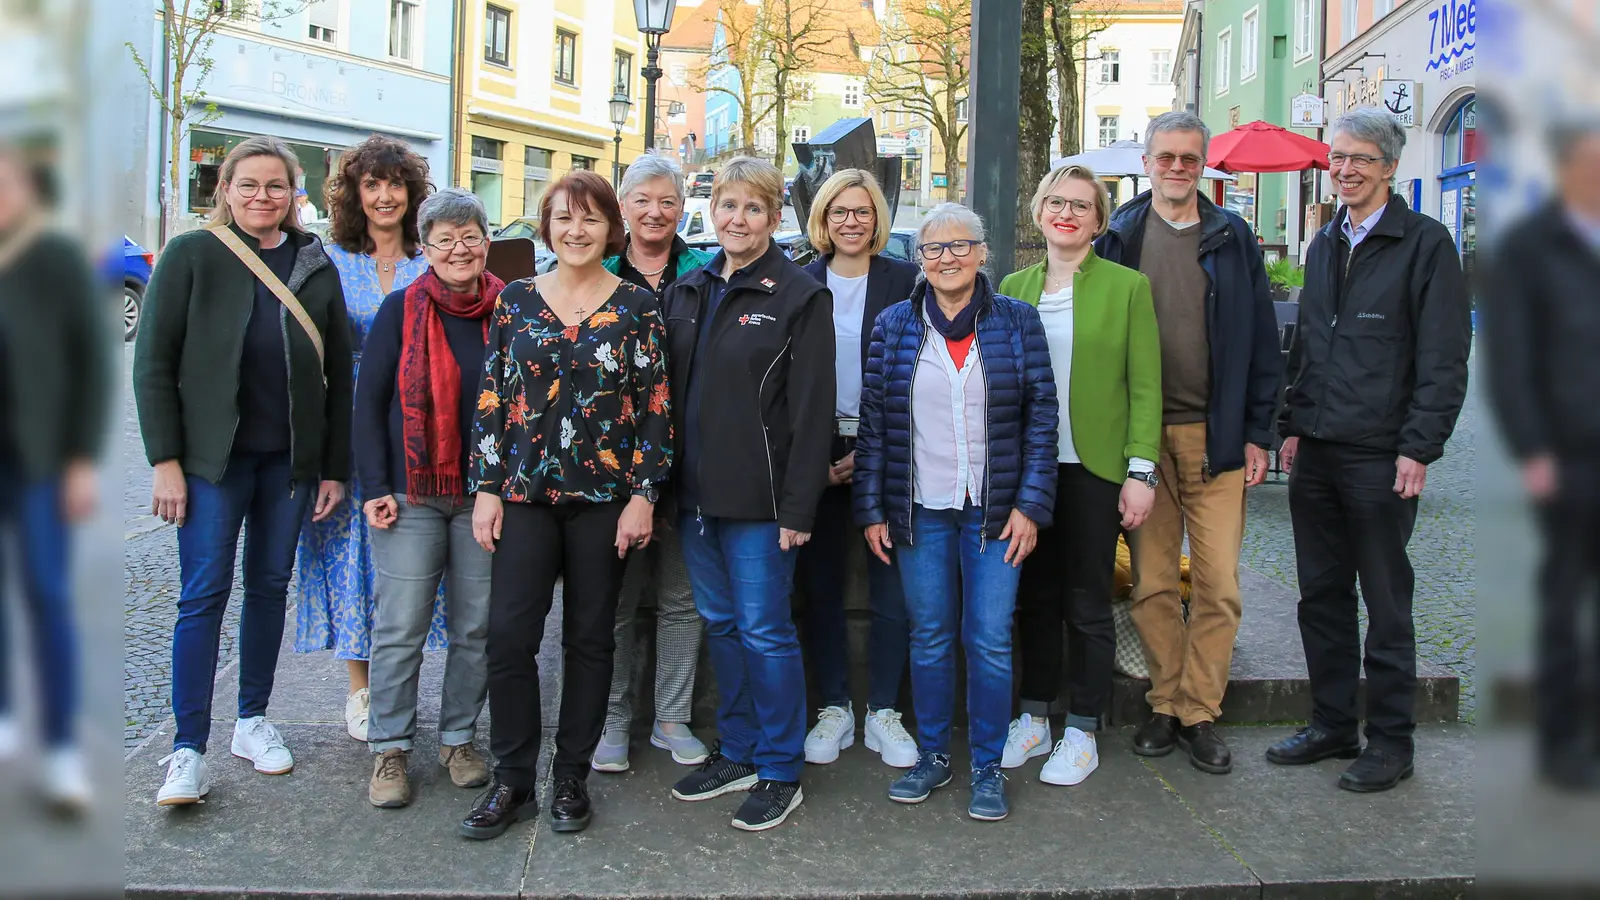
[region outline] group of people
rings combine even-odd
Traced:
[[[958,203],[936,205],[919,224],[912,263],[888,258],[890,208],[871,174],[846,168],[820,186],[807,224],[820,259],[803,270],[772,239],[782,212],[783,173],[755,158],[730,161],[713,183],[714,256],[678,239],[683,178],[670,160],[649,154],[629,166],[619,193],[593,172],[574,171],[549,187],[539,206],[540,236],[559,261],[550,272],[506,285],[490,273],[484,207],[463,189],[429,190],[425,164],[402,144],[376,136],[345,155],[327,190],[333,246],[303,232],[293,210],[294,153],[273,137],[244,140],[223,163],[211,227],[170,241],[151,279],[133,374],[158,515],[178,524],[183,587],[173,645],[174,743],[159,804],[193,804],[209,791],[206,751],[218,641],[239,531],[247,527],[235,753],[270,775],[295,765],[281,733],[265,718],[296,557],[299,561],[298,650],[332,649],[348,662],[347,729],[374,754],[368,799],[382,808],[409,804],[422,651],[447,646],[437,760],[458,787],[486,786],[459,827],[465,837],[491,839],[538,810],[534,779],[541,740],[540,644],[561,581],[562,685],[548,811],[554,831],[581,831],[592,819],[587,774],[629,768],[637,607],[647,587],[657,599],[653,744],[694,768],[671,788],[685,802],[745,793],[732,825],[753,832],[777,826],[801,803],[804,765],[830,763],[855,742],[844,610],[849,542],[865,539],[870,622],[864,743],[900,772],[887,787],[892,801],[917,804],[951,781],[957,642],[965,648],[972,818],[993,822],[1009,815],[1004,772],[1042,756],[1044,783],[1078,785],[1097,768],[1116,655],[1111,591],[1118,535],[1127,534],[1133,562],[1132,614],[1151,668],[1150,717],[1132,738],[1135,752],[1156,757],[1180,747],[1203,772],[1229,773],[1232,754],[1217,730],[1241,608],[1238,574],[1246,489],[1266,477],[1285,365],[1260,251],[1247,223],[1199,192],[1209,132],[1195,115],[1171,112],[1152,121],[1146,150],[1153,189],[1113,211],[1104,182],[1080,165],[1054,168],[1031,201],[1047,259],[991,284],[984,222]],[[1468,340],[1466,291],[1442,225],[1408,210],[1389,188],[1405,132],[1386,114],[1355,110],[1334,125],[1332,167],[1345,209],[1312,243],[1282,425],[1304,593],[1300,613],[1315,696],[1312,724],[1267,754],[1285,765],[1361,754],[1340,784],[1381,791],[1410,773],[1414,664],[1406,542],[1426,466],[1439,456],[1463,397]],[[719,687],[718,741],[707,747],[687,727],[702,637]],[[1356,575],[1367,601],[1368,747],[1357,736]],[[797,579],[806,599],[806,654],[823,707],[807,733],[805,656],[790,603]],[[1021,633],[1021,699],[1013,709],[1013,620]],[[473,744],[487,696],[492,764]],[[1186,533],[1194,588],[1186,605],[1178,590]],[[897,708],[908,663],[915,736]]]

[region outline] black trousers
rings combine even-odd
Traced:
[[[1115,652],[1115,633],[1112,609],[1116,544],[1122,526],[1118,507],[1121,485],[1097,477],[1080,464],[1060,464],[1053,526],[1041,531],[1036,549],[1024,563],[1018,590],[1018,640],[1022,651],[1021,710],[1039,716],[1062,712],[1058,700],[1063,660],[1063,623],[1067,628],[1065,642],[1071,716],[1102,723],[1110,703]]]
[[[588,777],[590,759],[603,731],[613,666],[615,615],[624,567],[615,547],[617,524],[625,503],[557,505],[505,502],[501,538],[493,555],[487,649],[488,685],[491,708],[490,747],[496,759],[496,778],[520,790],[534,787],[541,739],[541,682],[537,659],[558,576],[563,580],[562,646],[564,671],[553,770],[554,776]]]
[[[1417,517],[1418,499],[1402,499],[1394,490],[1397,454],[1302,438],[1290,477],[1288,490],[1301,594],[1298,616],[1313,699],[1312,724],[1334,735],[1353,739],[1359,727],[1357,692],[1364,661],[1367,681],[1367,738],[1369,743],[1409,757],[1415,729],[1416,658],[1413,613],[1414,572],[1406,550]],[[1369,618],[1364,659],[1360,648],[1357,579]]]
[[[1545,551],[1539,578],[1538,660],[1536,674],[1536,711],[1541,762],[1560,764],[1593,757],[1600,748],[1600,631],[1600,480],[1600,461],[1588,454],[1563,455],[1557,462],[1559,490],[1554,498],[1539,509]],[[1589,631],[1582,630],[1584,611],[1590,616]]]

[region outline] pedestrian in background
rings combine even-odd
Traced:
[[[1429,465],[1441,458],[1465,399],[1471,338],[1470,303],[1454,238],[1440,221],[1410,209],[1391,184],[1407,138],[1395,116],[1374,106],[1345,113],[1330,126],[1329,170],[1343,207],[1310,243],[1280,427],[1285,440],[1278,457],[1290,475],[1289,492],[1300,592],[1298,615],[1313,703],[1310,725],[1266,751],[1268,761],[1286,766],[1360,756],[1337,780],[1341,788],[1362,793],[1388,790],[1413,773],[1417,675],[1413,610],[1414,572],[1407,551]],[[1364,669],[1367,747],[1360,746],[1357,692]],[[1358,612],[1363,601],[1368,615],[1363,655]]]
[[[418,234],[418,208],[431,189],[426,161],[401,141],[375,135],[341,156],[337,174],[327,184],[333,244],[324,247],[340,277],[353,333],[355,353],[352,378],[359,376],[363,347],[380,307],[391,292],[404,289],[429,269]],[[361,485],[359,465],[348,497],[324,520],[309,523],[300,536],[295,652],[333,651],[334,658],[344,662],[348,684],[344,718],[349,736],[362,742],[368,739],[370,695],[369,671],[376,576],[367,517],[361,511],[362,502],[375,498]],[[435,603],[426,645],[427,650],[443,649],[447,642],[443,586]]]
[[[154,469],[152,512],[177,527],[181,588],[173,640],[172,691],[176,729],[159,805],[195,804],[210,790],[206,761],[214,680],[224,610],[234,581],[235,553],[241,528],[249,528],[243,559],[243,608],[240,625],[238,715],[230,749],[267,775],[288,774],[295,763],[278,730],[266,718],[285,621],[286,594],[307,509],[315,522],[329,518],[341,503],[349,473],[353,397],[350,329],[338,274],[317,238],[299,228],[291,199],[298,158],[278,137],[260,136],[241,141],[222,162],[210,227],[174,237],[160,256],[149,283],[135,352],[133,386],[147,458]]]

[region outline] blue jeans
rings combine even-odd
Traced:
[[[7,483],[0,487],[0,527],[12,534],[16,557],[5,562],[15,564],[20,572],[15,580],[21,586],[20,599],[31,629],[31,644],[45,745],[54,748],[71,744],[78,699],[77,645],[69,580],[70,531],[62,513],[62,482],[56,477],[28,485]],[[0,601],[0,716],[11,712],[9,644],[6,629],[7,604]],[[0,567],[0,580],[9,585],[12,577]]]
[[[796,628],[791,617],[790,600],[795,553],[780,551],[778,523],[689,516],[681,519],[682,550],[698,609],[706,624],[706,639],[720,694],[718,715],[723,754],[732,761],[755,765],[761,779],[798,783],[804,763],[805,703],[804,671]]]
[[[238,717],[264,716],[270,698],[285,621],[287,588],[292,574],[299,532],[316,487],[313,482],[293,483],[289,453],[233,454],[218,485],[195,476],[187,476],[187,521],[178,531],[181,589],[173,640],[172,699],[176,725],[173,749],[191,748],[204,754],[210,729],[213,691],[223,615],[233,585],[236,553],[241,527],[245,529],[243,561],[243,602],[238,643],[239,667]]]
[[[956,639],[961,638],[967,659],[967,703],[973,771],[1001,761],[1010,718],[1012,687],[1012,620],[1021,569],[1003,560],[1010,541],[981,541],[983,510],[973,505],[961,510],[928,510],[916,505],[912,518],[912,541],[896,543],[895,553],[903,584],[911,630],[911,678],[919,744],[924,751],[949,753],[956,675]]]
[[[850,542],[863,543],[860,530],[853,525],[850,512],[851,486],[842,485],[826,488],[820,501],[812,539],[800,550],[799,569],[807,597],[805,624],[807,649],[820,698],[824,706],[845,706],[850,700],[848,681],[848,641],[845,604],[849,572],[847,565]],[[909,649],[909,630],[905,600],[898,572],[867,552],[866,561],[871,619],[868,640],[868,711],[896,707]]]

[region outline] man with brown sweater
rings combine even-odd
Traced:
[[[1198,193],[1210,131],[1193,113],[1175,112],[1158,116],[1149,126],[1144,162],[1154,188],[1123,205],[1095,247],[1100,256],[1141,271],[1150,279],[1162,348],[1163,423],[1160,459],[1151,483],[1157,498],[1148,520],[1129,536],[1132,564],[1132,615],[1150,662],[1152,715],[1134,736],[1134,751],[1159,757],[1182,745],[1196,768],[1219,775],[1232,771],[1231,751],[1212,727],[1220,714],[1242,607],[1237,573],[1244,527],[1245,488],[1260,483],[1267,472],[1275,402],[1283,367],[1275,317],[1259,245],[1247,222]],[[1193,590],[1187,620],[1180,600],[1180,560],[1186,530],[1189,538]]]

